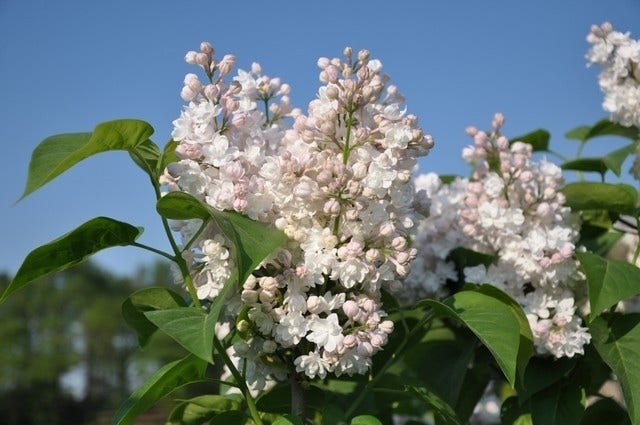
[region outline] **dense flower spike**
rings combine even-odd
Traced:
[[[281,377],[288,363],[308,378],[366,373],[371,364],[371,357],[385,345],[393,326],[382,309],[380,289],[385,285],[392,287],[409,272],[409,263],[418,253],[410,244],[416,221],[412,177],[418,156],[425,155],[434,143],[418,126],[416,116],[406,114],[403,98],[382,72],[382,64],[363,49],[354,56],[350,48],[345,49],[345,58],[319,59],[321,86],[306,115],[289,105],[289,86],[263,74],[259,64],[253,64],[250,72],[240,71],[227,83],[235,58],[229,55],[217,62],[210,44],[203,43],[199,52],[188,52],[186,61],[203,69],[208,81],[202,83],[194,73],[186,75],[181,96],[188,104],[174,124],[173,138],[179,142],[176,151],[182,160],[169,166],[163,180],[170,190],[184,190],[219,210],[234,210],[283,231],[289,239],[285,247],[253,274],[227,304],[229,317],[245,340],[232,346],[235,360],[250,359],[247,378],[255,390],[265,386],[265,376]],[[230,275],[233,248],[212,225],[199,234],[197,224],[182,221],[174,226],[183,236],[185,251],[200,299],[214,299]]]
[[[587,37],[587,41],[592,44],[586,56],[590,63],[599,65],[602,69],[599,78],[600,87],[606,96],[603,105],[604,109],[611,113],[611,120],[626,126],[640,126],[640,41],[632,39],[629,33],[614,32],[611,23],[606,22],[599,26],[593,25]]]
[[[590,337],[576,313],[575,286],[581,279],[573,254],[578,236],[577,224],[569,209],[563,206],[565,197],[558,191],[563,182],[560,168],[544,160],[533,161],[531,146],[518,141],[511,143],[499,132],[505,118],[498,113],[493,119],[493,130],[488,133],[470,127],[466,132],[474,139],[474,144],[463,150],[463,158],[472,165],[474,170],[470,179],[459,178],[445,185],[433,174],[419,176],[416,181],[417,189],[425,192],[431,201],[427,216],[420,224],[420,232],[416,240],[416,248],[423,254],[414,264],[406,284],[407,289],[420,297],[444,291],[447,278],[454,281],[458,279],[453,264],[446,260],[453,248],[462,247],[484,254],[493,259],[488,265],[481,264],[463,269],[466,283],[489,283],[508,293],[521,304],[529,320],[538,352],[570,357],[582,352]]]
[[[633,126],[640,128],[640,41],[631,38],[629,32],[625,33],[614,31],[612,26],[608,21],[599,26],[593,24],[586,40],[592,45],[586,56],[590,64],[595,64],[601,67],[601,72],[599,76],[599,85],[605,96],[603,104],[603,108],[609,113],[612,121],[628,127]],[[640,144],[638,144],[635,160],[631,169],[631,174],[640,181]]]

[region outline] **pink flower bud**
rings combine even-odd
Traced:
[[[323,209],[324,213],[331,216],[336,216],[340,213],[341,207],[339,202],[334,198],[332,198],[325,202]]]
[[[356,302],[352,300],[346,300],[342,307],[343,311],[347,317],[350,321],[355,321],[357,316],[360,312],[360,310]]]
[[[212,55],[214,54],[214,50],[211,44],[210,43],[205,41],[200,44],[200,51],[208,55]]]

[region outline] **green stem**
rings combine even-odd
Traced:
[[[350,146],[350,140],[352,127],[353,113],[354,111],[349,107],[346,124],[347,126],[344,145],[343,154],[343,164],[347,165],[348,161],[351,147]]]
[[[345,414],[345,418],[350,418],[369,393],[385,373],[397,360],[401,355],[406,346],[415,335],[422,331],[422,328],[436,316],[433,310],[429,310],[420,321],[399,345],[391,356],[376,375],[368,382],[351,405]]]
[[[161,216],[162,225],[174,253],[173,261],[177,264],[184,279],[186,287],[192,299],[194,306],[200,308],[201,306],[195,287],[189,273],[188,267],[182,256],[182,252],[175,241],[167,219]],[[159,183],[155,181],[153,177],[149,175],[154,191],[156,197],[156,201],[160,201],[161,195]]]
[[[215,349],[222,358],[224,363],[230,371],[232,375],[237,382],[237,386],[243,394],[252,418],[257,425],[264,425],[261,418],[254,400],[248,388],[244,379],[227,354],[224,348],[218,338],[214,336],[213,343]]]
[[[638,259],[640,255],[640,238],[636,246],[632,260],[632,264],[636,266]],[[638,231],[639,236],[640,234],[640,216],[639,214],[636,218],[636,231]]]
[[[161,250],[152,247],[147,245],[136,242],[133,242],[131,245],[157,254],[162,256],[174,262],[175,262],[175,257],[172,255]]]

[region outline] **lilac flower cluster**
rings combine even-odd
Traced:
[[[601,67],[599,78],[599,85],[605,96],[603,104],[603,108],[611,114],[610,120],[627,127],[634,126],[640,128],[640,41],[631,38],[629,32],[623,33],[615,31],[608,21],[599,26],[593,24],[586,40],[592,45],[586,56],[590,64],[595,64]],[[636,179],[640,181],[640,143],[638,149],[631,173]]]
[[[487,266],[482,264],[464,269],[465,281],[471,283],[489,283],[506,292],[521,304],[529,320],[534,337],[534,343],[539,353],[570,357],[583,351],[583,346],[590,341],[590,336],[576,313],[576,286],[582,279],[573,255],[578,234],[578,224],[568,208],[563,206],[565,199],[559,190],[563,182],[560,168],[550,162],[533,160],[531,145],[518,141],[511,143],[499,132],[505,118],[497,113],[493,121],[493,130],[488,133],[472,128],[466,130],[475,142],[463,150],[463,159],[473,165],[473,173],[470,179],[459,178],[446,185],[434,174],[419,176],[416,181],[417,190],[425,192],[430,201],[427,217],[421,222],[415,247],[423,254],[412,266],[412,271],[405,283],[407,291],[423,296],[443,291],[446,279],[457,280],[456,272],[448,257],[453,248],[462,247],[494,257],[493,262]]]
[[[235,58],[229,55],[217,62],[211,45],[203,42],[199,52],[188,52],[186,61],[203,69],[209,81],[201,82],[195,74],[187,74],[181,96],[188,104],[174,124],[173,138],[179,142],[176,151],[181,161],[169,165],[162,182],[171,190],[187,191],[218,210],[234,210],[286,233],[287,244],[264,263],[226,303],[231,325],[244,338],[230,349],[235,361],[247,360],[247,379],[255,390],[267,384],[266,376],[282,377],[288,372],[287,363],[310,378],[366,373],[371,364],[371,357],[384,346],[393,327],[382,308],[380,290],[384,285],[393,286],[410,271],[408,265],[418,252],[409,245],[417,220],[413,205],[415,192],[411,178],[418,157],[427,154],[434,141],[419,128],[416,116],[406,114],[403,97],[382,72],[382,64],[363,50],[354,55],[350,47],[344,50],[344,59],[319,58],[321,86],[316,99],[309,103],[307,115],[289,105],[289,86],[263,74],[259,65],[253,64],[250,72],[240,71],[228,82]],[[186,256],[200,299],[214,299],[232,274],[233,248],[212,224],[201,232],[197,222],[174,222],[174,229],[182,233]]]

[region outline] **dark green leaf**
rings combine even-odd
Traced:
[[[86,222],[74,230],[49,243],[35,249],[28,254],[15,276],[0,298],[0,302],[4,301],[9,295],[36,279],[51,273],[64,270],[83,261],[88,257],[105,248],[131,245],[141,233],[141,229],[126,223],[103,217],[97,217]]]
[[[220,395],[201,395],[182,402],[170,413],[168,421],[169,424],[184,425],[199,425],[214,418],[218,414],[227,411],[232,411],[240,409],[240,402]]]
[[[548,147],[550,138],[550,134],[547,130],[541,129],[536,130],[521,136],[510,138],[511,143],[519,141],[532,145],[533,151],[548,151]]]
[[[140,346],[144,346],[157,328],[152,322],[147,319],[144,313],[148,311],[169,309],[179,307],[185,307],[187,305],[182,297],[176,293],[166,288],[153,287],[139,290],[130,295],[122,305],[122,315],[127,324],[137,332]]]
[[[601,256],[605,256],[614,247],[624,234],[620,232],[616,231],[607,231],[609,232],[602,233],[591,239],[584,239],[579,242],[589,251]]]
[[[220,211],[203,204],[195,198],[183,192],[171,192],[159,200],[156,207],[159,213],[164,217],[172,219],[189,219],[193,218],[205,220],[211,218],[222,232],[233,244],[236,250],[236,261],[238,268],[239,281],[241,285],[246,279],[268,255],[277,249],[285,240],[284,234],[278,230],[269,228],[262,224],[247,217],[232,211]]]
[[[611,425],[631,425],[629,417],[626,411],[617,403],[613,399],[607,398],[601,398],[588,407],[585,412],[580,425],[600,425],[604,424]]]
[[[382,422],[375,417],[370,415],[361,415],[355,417],[351,420],[350,425],[383,425]]]
[[[638,199],[638,195],[636,191],[632,186],[624,184],[615,184],[592,182],[568,183],[563,189],[566,199],[566,205],[570,207],[574,210],[604,210],[626,214],[634,214]]]
[[[427,405],[429,409],[433,411],[439,425],[460,425],[462,424],[452,407],[435,393],[423,387],[405,386],[405,391]]]
[[[185,358],[173,362],[166,365],[159,370],[130,396],[117,411],[113,418],[112,425],[131,425],[137,416],[148,409],[161,399],[180,387],[193,381],[201,379],[204,375],[206,367],[206,363],[194,356],[190,355]]]
[[[615,305],[620,301],[640,293],[640,269],[637,267],[625,261],[609,260],[595,254],[585,252],[576,254],[586,275],[591,308],[590,319],[592,320],[603,311]]]
[[[569,374],[575,368],[577,361],[577,357],[569,358],[562,358],[558,359],[549,357],[536,357],[532,358],[527,367],[523,381],[519,381],[517,387],[518,396],[520,403],[529,399],[532,395],[541,391],[551,386]]]
[[[249,421],[246,415],[241,411],[229,411],[218,414],[209,422],[209,425],[252,425],[255,423],[253,421]]]
[[[531,399],[531,413],[532,419],[534,424],[557,425],[578,425],[584,412],[584,399],[582,390],[577,385],[563,386],[556,384],[533,395]]]
[[[637,365],[640,365],[640,314],[607,314],[597,318],[589,324],[592,337],[592,342],[603,360],[609,365],[620,381],[631,422],[635,424],[640,423],[640,369]]]
[[[586,135],[584,140],[586,140],[597,137],[606,136],[620,136],[634,141],[638,139],[640,132],[638,128],[633,126],[627,127],[612,122],[607,118],[601,120],[592,127]]]
[[[521,405],[520,404],[517,397],[513,396],[505,400],[502,405],[500,416],[502,425],[533,425],[530,409],[530,403],[525,403]]]
[[[464,268],[476,266],[481,264],[487,266],[491,265],[496,260],[495,256],[477,252],[467,248],[461,247],[457,247],[448,254],[447,260],[453,261],[460,270],[463,270]]]
[[[447,328],[431,330],[425,337],[423,341],[411,345],[404,358],[407,368],[411,371],[432,391],[437,394],[445,401],[451,405],[456,404],[463,389],[462,385],[469,366],[472,362],[475,351],[475,338],[470,332],[452,332]],[[464,388],[465,395],[468,390]],[[448,359],[444,363],[442,359]],[[389,384],[385,381],[386,387]],[[403,383],[407,383],[406,379]]]
[[[573,160],[562,163],[560,167],[564,170],[570,170],[588,172],[596,172],[600,174],[600,175],[604,175],[608,169],[608,167],[603,158],[581,158]]]
[[[440,313],[456,319],[468,327],[480,340],[490,350],[511,386],[515,384],[516,374],[518,367],[521,339],[520,323],[510,304],[499,298],[477,291],[465,290],[455,294],[443,302],[432,300],[425,300],[420,303],[431,306]]]
[[[79,162],[97,153],[115,150],[132,150],[142,143],[146,141],[153,132],[153,128],[148,123],[138,120],[116,120],[99,124],[92,133],[84,133],[62,134],[49,137],[40,143],[33,151],[30,163],[26,187],[21,199],[33,192]]]
[[[203,309],[195,307],[179,307],[165,310],[154,310],[145,312],[144,315],[156,326],[172,338],[190,352],[209,363],[213,363],[213,343],[215,323],[210,320],[208,315]]]

